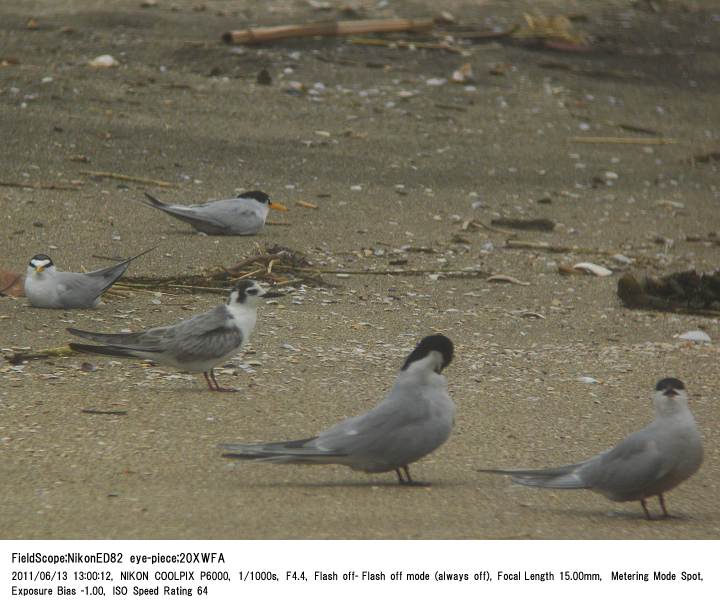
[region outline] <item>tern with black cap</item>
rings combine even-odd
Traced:
[[[657,383],[653,399],[656,415],[654,420],[644,428],[629,435],[614,447],[580,463],[547,469],[527,470],[481,469],[480,472],[510,475],[515,483],[527,486],[557,489],[588,489],[599,493],[611,500],[620,502],[640,501],[646,518],[651,519],[646,502],[649,497],[658,496],[664,518],[668,516],[664,495],[697,472],[703,461],[702,440],[694,418],[689,408],[687,395],[684,384],[676,378],[664,378]]]
[[[66,309],[93,308],[100,304],[102,295],[123,275],[132,261],[157,248],[152,248],[109,267],[85,273],[58,271],[50,257],[44,254],[37,254],[29,261],[24,284],[25,294],[33,307]]]
[[[191,225],[199,232],[214,235],[253,235],[259,233],[265,224],[268,213],[271,208],[280,211],[288,211],[285,206],[270,199],[269,195],[260,191],[249,191],[239,194],[236,198],[210,201],[206,203],[192,206],[163,203],[151,194],[145,193],[148,201],[143,203],[148,206],[162,211],[178,219]]]
[[[447,440],[453,427],[456,407],[447,391],[447,382],[441,371],[452,361],[454,348],[450,339],[440,334],[424,337],[406,359],[389,393],[377,406],[365,414],[344,420],[315,436],[304,440],[256,444],[230,443],[219,445],[226,451],[222,456],[228,458],[264,461],[278,463],[315,464],[338,464],[369,473],[396,471],[399,484],[414,484],[409,471],[409,465],[434,451]]]
[[[256,325],[257,315],[257,304],[263,299],[278,297],[281,293],[267,291],[253,280],[241,280],[233,288],[226,303],[173,325],[154,328],[140,332],[110,334],[90,332],[73,328],[67,329],[71,334],[101,344],[93,345],[70,342],[70,347],[75,351],[113,356],[147,359],[188,372],[203,372],[210,391],[235,391],[235,389],[220,387],[212,368],[231,358],[243,349]]]

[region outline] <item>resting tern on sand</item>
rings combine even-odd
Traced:
[[[448,439],[454,423],[455,405],[447,391],[447,382],[441,371],[450,364],[453,356],[453,344],[447,337],[438,334],[423,338],[406,360],[390,392],[377,406],[365,414],[344,420],[314,437],[302,440],[259,444],[227,443],[219,446],[225,450],[223,457],[283,463],[316,464],[340,464],[366,472],[396,472],[399,484],[413,484],[409,469],[409,465],[435,450]]]
[[[211,201],[206,203],[192,206],[164,203],[148,193],[144,194],[150,202],[142,202],[146,205],[161,210],[182,221],[191,224],[197,231],[214,235],[255,235],[263,228],[270,208],[282,211],[287,211],[286,207],[279,203],[271,201],[269,196],[265,193],[260,191],[250,191],[239,194],[236,198]]]
[[[646,504],[647,497],[658,496],[664,517],[668,516],[663,495],[693,475],[701,466],[703,459],[702,441],[694,418],[688,406],[687,394],[683,383],[675,378],[664,378],[657,383],[653,400],[656,412],[655,420],[644,428],[629,435],[613,448],[580,463],[547,469],[525,470],[480,469],[481,472],[511,475],[513,482],[523,485],[556,489],[590,489],[618,502],[640,501],[647,519],[652,519]]]
[[[109,267],[86,273],[79,273],[58,271],[50,257],[44,254],[37,254],[29,261],[24,284],[25,293],[33,307],[70,309],[83,308],[93,308],[99,305],[101,295],[111,287],[126,271],[131,261],[155,249],[152,248]]]
[[[213,368],[237,354],[246,344],[255,326],[257,318],[257,304],[263,299],[278,297],[282,293],[266,291],[256,281],[241,279],[230,293],[226,303],[173,325],[154,328],[142,332],[110,334],[90,332],[72,328],[67,329],[71,334],[101,344],[93,345],[70,342],[70,347],[76,351],[113,356],[148,359],[189,372],[203,372],[210,391],[237,391],[233,388],[222,388],[215,377]]]

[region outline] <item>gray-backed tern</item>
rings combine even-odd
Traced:
[[[453,427],[456,407],[447,390],[447,382],[441,371],[452,361],[454,344],[444,335],[432,335],[422,339],[406,360],[390,392],[377,406],[365,414],[345,420],[311,438],[295,441],[258,444],[231,443],[219,445],[226,451],[223,456],[229,458],[258,460],[279,463],[324,464],[340,464],[366,472],[383,472],[396,471],[399,484],[413,484],[408,465],[436,450],[447,440]]]
[[[246,344],[255,326],[257,318],[257,304],[263,299],[281,296],[281,293],[266,291],[256,281],[241,279],[231,291],[226,303],[173,325],[154,328],[139,332],[110,334],[90,332],[72,328],[67,329],[71,334],[101,344],[95,345],[69,343],[73,350],[104,355],[148,359],[189,372],[203,372],[210,391],[235,391],[220,386],[214,374],[213,368],[237,354]]]
[[[79,273],[58,271],[50,257],[44,254],[37,254],[30,260],[27,270],[24,285],[25,294],[33,307],[70,309],[81,308],[95,308],[101,301],[100,296],[111,287],[126,271],[132,261],[156,248],[152,248],[109,267],[86,273]]]
[[[683,383],[675,378],[664,378],[657,383],[653,398],[656,414],[654,421],[642,429],[629,435],[613,448],[577,464],[538,470],[517,470],[483,469],[478,471],[511,475],[513,481],[521,485],[557,489],[589,489],[617,502],[640,501],[647,519],[652,519],[645,503],[648,497],[657,496],[664,516],[668,516],[663,495],[693,475],[701,466],[703,459],[702,441],[694,418],[689,408],[687,394]]]
[[[260,191],[243,192],[235,198],[211,201],[203,204],[191,206],[164,203],[148,193],[144,193],[149,202],[142,202],[147,205],[165,212],[174,217],[193,226],[197,231],[214,235],[255,235],[263,228],[270,208],[282,211],[287,211],[286,207],[279,203],[271,201],[269,196],[265,193]]]

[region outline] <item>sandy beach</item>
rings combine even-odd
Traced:
[[[76,355],[0,365],[0,537],[8,539],[316,538],[321,539],[717,539],[720,535],[719,318],[626,309],[616,295],[617,278],[628,269],[640,276],[718,268],[720,10],[710,2],[658,2],[659,12],[628,1],[442,2],[456,21],[435,30],[501,31],[522,22],[525,11],[572,15],[572,29],[588,34],[588,49],[560,50],[509,38],[449,41],[451,49],[374,46],[343,38],[293,39],[255,47],[226,45],[220,38],[225,30],[341,18],[433,18],[440,12],[431,1],[356,2],[354,15],[315,10],[309,3],[163,0],[144,8],[140,0],[31,0],[0,5],[0,268],[22,273],[33,254],[47,253],[61,270],[93,270],[156,245],[157,249],[133,262],[125,279],[182,277],[235,263],[276,244],[302,253],[326,284],[294,283],[288,296],[262,307],[248,349],[217,372],[222,383],[242,389],[236,394],[211,394],[200,376],[132,360]],[[456,360],[444,371],[458,409],[454,433],[443,447],[411,467],[414,477],[432,484],[423,488],[401,488],[392,473],[367,475],[341,466],[310,467],[233,462],[220,458],[219,442],[302,439],[375,405],[390,388],[405,357],[422,337],[440,331],[456,343]],[[706,460],[698,473],[666,497],[673,519],[646,521],[639,503],[614,503],[589,491],[537,491],[477,471],[481,468],[558,465],[584,460],[652,420],[652,387],[666,375],[683,379],[704,440]],[[96,310],[32,309],[24,298],[0,298],[0,349],[36,351],[68,343],[67,327],[117,332],[173,323],[223,302],[224,294],[148,288],[109,298]],[[196,204],[245,190],[263,190],[289,207],[254,237],[204,236],[142,203],[145,190],[164,200]],[[540,232],[492,225],[497,218],[552,220],[553,230]],[[558,270],[588,261],[614,270],[607,278]],[[688,330],[704,330],[713,342],[698,344],[678,338]],[[89,61],[110,54],[117,66],[93,69]],[[470,64],[473,78],[452,82],[464,64]],[[526,250],[507,246],[508,240],[534,242]],[[420,40],[398,33],[383,40]],[[582,141],[588,137],[646,141]],[[272,82],[258,84],[264,69]]]

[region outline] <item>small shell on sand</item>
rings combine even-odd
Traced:
[[[601,277],[612,275],[612,271],[607,268],[597,264],[588,262],[582,262],[574,265],[573,268],[584,272],[590,274]]]

